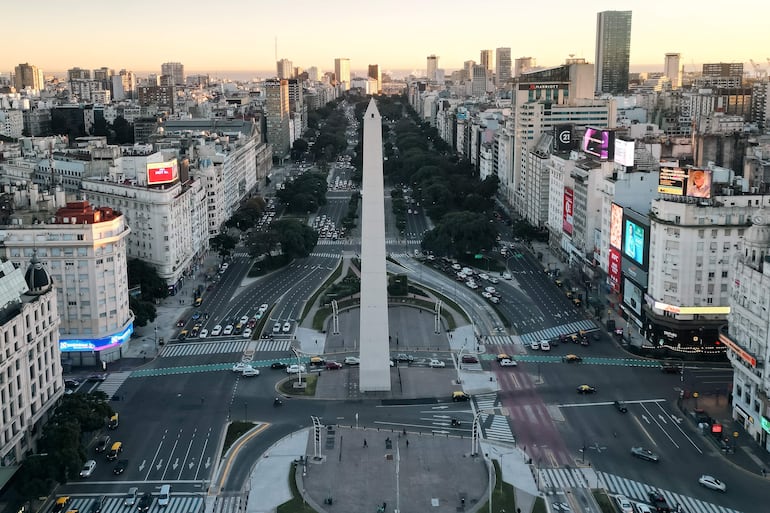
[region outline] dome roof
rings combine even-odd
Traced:
[[[30,263],[25,273],[25,280],[29,288],[28,295],[40,295],[46,293],[51,289],[53,282],[48,272],[41,262],[37,258],[36,250],[30,261]]]

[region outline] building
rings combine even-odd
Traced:
[[[163,112],[174,113],[174,103],[175,85],[145,85],[137,87],[138,99],[139,105],[144,109],[149,109],[155,112]]]
[[[511,47],[501,47],[496,49],[495,64],[495,74],[496,86],[499,88],[503,87],[512,77],[511,70],[512,61],[511,60]]]
[[[377,86],[376,84],[376,89],[372,94],[379,94],[382,90],[382,80],[380,67],[377,63],[373,65],[368,65],[368,71],[367,76],[372,79],[376,80]]]
[[[272,146],[274,156],[278,158],[282,158],[286,156],[290,149],[290,108],[288,80],[269,79],[265,81],[266,102],[265,103],[265,114],[267,129],[267,140]],[[349,76],[347,85],[349,88]]]
[[[514,76],[519,77],[526,73],[528,73],[533,70],[536,66],[536,59],[532,57],[521,57],[516,59],[515,58],[515,63]]]
[[[628,89],[632,11],[604,11],[597,14],[595,67],[596,89],[597,94],[607,93],[605,94],[620,95],[626,93]]]
[[[480,50],[480,65],[484,67],[490,74],[493,70],[493,51],[490,49]]]
[[[470,77],[466,87],[466,94],[475,97],[481,97],[485,95],[487,91],[487,81],[488,77],[487,70],[484,66],[475,64],[471,68],[470,73]]]
[[[87,69],[82,69],[78,67],[67,70],[67,77],[68,81],[79,80],[91,80],[91,71]]]
[[[61,318],[58,338],[60,350],[69,364],[77,366],[93,366],[120,359],[123,345],[129,340],[132,333],[134,316],[129,307],[127,271],[127,239],[131,232],[122,213],[107,207],[93,207],[86,201],[71,202],[49,214],[35,192],[30,190],[31,208],[16,211],[12,214],[9,224],[0,228],[0,246],[3,256],[19,268],[33,256],[43,265],[56,285],[57,310]]]
[[[15,67],[14,74],[14,86],[17,91],[21,91],[27,88],[30,88],[34,90],[43,90],[45,83],[43,73],[37,66],[24,63]]]
[[[432,82],[436,81],[436,77],[438,68],[439,57],[432,54],[427,57],[426,62],[427,65],[426,70],[426,76],[428,81]]]
[[[21,463],[27,454],[36,452],[37,442],[42,432],[42,427],[49,417],[64,392],[58,334],[59,318],[56,302],[56,293],[50,278],[37,260],[32,258],[25,274],[21,269],[16,269],[10,261],[0,262],[0,350],[3,357],[0,363],[0,395],[3,399],[0,403],[0,467],[12,467]]]
[[[678,89],[682,86],[682,71],[680,65],[680,61],[681,55],[678,53],[666,53],[664,63],[664,76],[669,79],[672,91]]]
[[[751,221],[752,226],[746,229],[745,235],[732,259],[733,272],[729,303],[730,307],[727,326],[722,326],[718,338],[728,350],[727,354],[734,371],[732,395],[732,416],[761,447],[770,453],[770,377],[767,372],[770,365],[770,317],[766,314],[770,308],[770,229],[768,211],[763,207],[756,210]]]
[[[293,64],[291,60],[286,59],[282,59],[277,62],[277,79],[289,79],[294,77]]]
[[[18,110],[2,109],[0,112],[0,136],[2,136],[13,139],[18,139],[23,135],[24,123],[24,117],[22,111]]]
[[[350,60],[347,58],[335,58],[335,75],[337,82],[343,86],[343,90],[348,90],[350,87],[350,82],[351,78],[350,71]]]
[[[161,76],[165,76],[170,77],[168,85],[175,86],[185,86],[184,64],[177,62],[166,62],[161,65]]]

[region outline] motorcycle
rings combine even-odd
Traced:
[[[454,419],[451,419],[451,425],[454,426],[459,427],[461,426],[461,422],[456,419],[452,418]]]
[[[277,396],[274,400],[273,405],[275,407],[283,406],[282,405],[282,400],[278,397]]]

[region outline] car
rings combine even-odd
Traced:
[[[75,389],[81,385],[80,381],[71,378],[67,378],[64,380],[65,388],[70,389]]]
[[[462,391],[454,391],[452,394],[452,401],[455,402],[467,401],[470,400],[470,395]]]
[[[247,315],[245,315],[241,317],[239,321],[240,324],[245,325],[247,324],[249,320],[249,316]]]
[[[103,435],[98,438],[94,448],[95,452],[100,453],[105,452],[109,446],[110,441],[111,439],[109,435]]]
[[[488,281],[493,284],[498,284],[499,282],[499,280],[497,278],[490,276]]]
[[[712,476],[703,474],[698,480],[699,484],[703,486],[712,490],[718,491],[725,492],[727,488],[725,483]]]
[[[531,342],[530,343],[530,348],[533,350],[539,350],[540,348],[540,341],[533,341]]]
[[[227,325],[226,325],[222,333],[222,334],[226,336],[232,334],[234,330],[234,326],[230,324],[229,324]]]
[[[325,364],[325,368],[328,370],[337,370],[342,368],[342,364],[338,362],[334,361],[327,361]]]
[[[153,500],[152,496],[149,492],[145,492],[141,497],[137,505],[137,512],[141,513],[145,513],[149,510]]]
[[[626,496],[622,495],[615,495],[615,501],[617,505],[620,512],[623,513],[634,513],[632,504]]]
[[[113,470],[113,474],[118,475],[122,474],[126,469],[128,464],[128,460],[126,459],[121,459],[116,462],[115,468],[114,466]]]
[[[191,320],[196,321],[200,319],[202,315],[201,313],[197,312],[191,316]]]
[[[485,287],[484,291],[486,292],[494,295],[496,292],[496,291],[495,287],[489,286],[487,287]]]
[[[167,484],[162,485],[158,494],[158,506],[165,507],[169,505],[170,499],[170,494],[171,486]]]
[[[443,368],[446,366],[445,362],[437,359],[431,359],[429,362],[429,367],[434,368]]]
[[[573,354],[569,354],[563,357],[563,361],[569,363],[577,363],[582,362],[582,357]]]
[[[88,513],[101,513],[105,505],[107,500],[106,496],[103,495],[95,498],[88,511]]]
[[[410,355],[404,353],[400,353],[396,355],[394,359],[399,362],[412,362],[414,361],[414,357]]]
[[[286,363],[280,362],[273,362],[270,366],[271,369],[277,369],[279,370],[287,368],[288,365]]]
[[[493,304],[497,304],[500,302],[500,298],[493,296],[487,299]]]
[[[596,393],[596,388],[586,384],[582,384],[584,385],[579,385],[577,388],[577,393],[582,394],[587,394]]]
[[[105,381],[108,375],[108,374],[104,373],[101,373],[97,374],[93,374],[88,377],[88,381],[95,382],[101,382]]]
[[[490,278],[489,275],[485,273],[482,273],[478,275],[480,279],[485,281],[489,281]]]
[[[635,508],[635,513],[653,513],[652,509],[646,504],[637,502],[634,506]]]
[[[512,279],[512,275],[511,273],[506,271],[502,274],[502,278],[505,280],[510,280]]]
[[[263,314],[268,310],[269,306],[268,304],[261,304],[258,311]]]
[[[180,331],[180,332],[178,335],[178,339],[181,341],[185,340],[188,336],[189,334],[188,330],[184,329]]]
[[[667,360],[661,361],[661,370],[663,373],[680,374],[682,366],[681,363],[676,363],[678,362]]]
[[[238,335],[241,334],[243,329],[243,326],[240,322],[236,324],[233,333],[234,335]]]
[[[628,412],[628,408],[625,402],[618,400],[613,401],[613,405],[618,412],[622,413],[626,413]]]
[[[256,325],[257,321],[256,317],[252,317],[254,318],[250,318],[247,324],[247,327],[251,329],[253,329]],[[259,314],[260,316],[262,315],[260,314]]]
[[[251,328],[246,328],[243,332],[242,334],[242,338],[247,339],[251,338],[252,334],[253,333]]]
[[[107,427],[112,430],[116,430],[119,425],[119,414],[116,412],[111,416],[107,424]]]
[[[479,363],[479,361],[477,357],[473,355],[469,354],[466,354],[462,356],[461,361],[463,363]]]
[[[352,356],[348,356],[344,358],[343,363],[346,365],[354,366],[356,365],[360,365],[360,360],[358,357]]]
[[[506,359],[510,360],[512,357],[506,353],[501,353],[496,356],[496,360],[499,362]]]
[[[116,441],[112,445],[109,451],[106,456],[107,461],[114,461],[118,459],[118,455],[122,452],[123,445],[122,442]]]
[[[199,338],[203,339],[207,338],[209,334],[208,330],[204,328],[205,329],[201,329],[198,336],[199,336]]]
[[[217,324],[218,325],[215,325],[211,331],[211,336],[219,336],[222,332],[223,329],[221,325]]]
[[[513,367],[517,366],[517,362],[516,361],[509,358],[505,359],[500,360],[499,365],[502,367]]]
[[[287,321],[286,323],[285,321],[282,327],[282,332],[285,333],[289,333],[291,330],[291,326],[290,322]]]
[[[540,343],[540,350],[545,351],[549,351],[551,350],[551,346],[549,341],[547,340],[541,340]]]
[[[242,373],[247,367],[251,367],[246,363],[242,362],[238,362],[233,365],[232,370],[233,372],[238,373]]]
[[[281,329],[281,324],[277,322],[273,325],[272,332],[275,334],[280,333]]]
[[[65,510],[69,504],[70,500],[70,496],[62,496],[57,498],[52,509],[52,513],[59,513]]]
[[[87,460],[84,464],[79,474],[81,478],[86,478],[91,476],[96,466],[96,460]]]
[[[659,462],[659,456],[650,450],[646,448],[642,447],[632,447],[631,452],[632,456],[648,461],[655,462]]]
[[[305,373],[306,369],[304,365],[293,364],[286,367],[286,373],[289,374]]]
[[[246,366],[246,367],[242,372],[242,376],[247,377],[259,376],[260,372],[259,370],[255,368],[250,366]]]
[[[658,513],[671,513],[671,509],[667,503],[666,500],[660,492],[655,490],[651,490],[647,492],[649,502]]]
[[[138,492],[138,487],[130,487],[127,493],[124,497],[123,506],[134,506],[136,503]]]
[[[176,324],[176,327],[184,327],[185,323],[186,325],[186,320],[184,319],[179,319]]]

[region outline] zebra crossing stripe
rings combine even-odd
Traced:
[[[260,340],[257,345],[255,350],[259,352],[273,352],[286,351],[290,350],[291,344],[291,340]]]
[[[130,375],[132,371],[121,371],[119,372],[113,372],[108,375],[105,381],[101,382],[97,388],[100,391],[104,392],[108,397],[112,397],[122,385]]]
[[[185,513],[198,511],[203,503],[203,497],[178,496],[172,494],[168,506],[161,508],[157,503],[154,496],[149,513],[158,513],[162,511],[169,513]],[[104,506],[101,511],[104,513],[121,513],[125,511],[123,503],[124,498],[122,497],[111,497],[107,499]],[[96,498],[81,498],[73,499],[70,509],[82,511],[86,511]]]
[[[175,344],[167,346],[161,354],[161,357],[193,356],[198,355],[238,352],[242,352],[247,345],[249,341],[238,340],[240,341],[229,341],[187,344]]]

